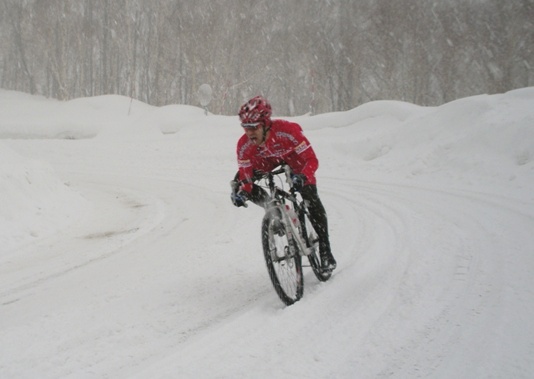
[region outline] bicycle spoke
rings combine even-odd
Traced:
[[[268,212],[264,218],[262,229],[262,235],[265,257],[269,274],[275,290],[280,298],[285,304],[290,305],[297,301],[302,297],[303,289],[303,284],[301,264],[301,258],[298,251],[295,247],[294,242],[287,232],[286,227],[280,220],[279,215],[275,212]]]

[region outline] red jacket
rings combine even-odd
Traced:
[[[239,179],[249,181],[252,179],[254,170],[259,170],[264,172],[268,172],[272,170],[283,162],[290,166],[295,174],[301,174],[305,175],[307,179],[306,184],[316,184],[315,172],[318,167],[318,160],[312,147],[308,140],[304,135],[300,125],[284,120],[273,120],[267,139],[260,147],[251,142],[245,134],[239,139],[237,146],[237,156],[239,171]],[[245,183],[242,188],[249,193],[252,188],[252,183]]]

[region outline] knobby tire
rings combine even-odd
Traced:
[[[302,263],[296,242],[292,238],[288,225],[283,227],[283,231],[280,235],[273,232],[273,223],[280,218],[277,209],[265,214],[262,224],[262,240],[264,256],[271,281],[277,294],[284,304],[290,305],[296,302],[302,298],[304,286],[303,282]]]

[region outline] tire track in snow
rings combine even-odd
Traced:
[[[0,273],[3,277],[0,298],[7,298],[0,303],[5,305],[19,301],[20,293],[89,265],[107,258],[119,252],[121,248],[155,228],[161,222],[163,215],[163,206],[160,200],[149,195],[129,188],[119,188],[87,182],[82,185],[84,195],[95,205],[92,210],[64,231],[35,242],[22,249],[17,249],[17,256],[7,257],[8,264],[4,265]],[[16,295],[17,299],[9,299]],[[38,250],[38,255],[34,254]]]
[[[371,337],[366,343],[371,350],[390,348],[385,358],[390,361],[382,370],[369,370],[370,377],[386,377],[392,372],[403,372],[410,376],[432,374],[448,364],[449,359],[468,361],[455,351],[474,351],[469,338],[474,338],[482,346],[495,340],[492,322],[497,321],[513,326],[505,320],[511,316],[499,315],[497,310],[505,308],[507,287],[506,278],[516,277],[508,271],[519,270],[503,257],[503,252],[511,249],[520,253],[525,250],[518,245],[533,244],[529,232],[534,225],[532,214],[519,202],[499,196],[462,191],[446,191],[399,185],[379,184],[346,181],[344,186],[336,185],[329,195],[343,199],[343,203],[353,198],[373,228],[396,229],[399,245],[396,254],[407,254],[404,259],[390,255],[384,258],[394,261],[395,265],[384,265],[382,274],[368,290],[384,302],[393,293],[390,304],[377,316],[375,325],[368,319]],[[353,280],[341,289],[348,295],[358,289],[358,276]],[[368,265],[371,257],[355,260],[351,271],[356,272],[356,265]],[[532,283],[527,274],[533,270],[531,266],[521,272],[522,280]],[[480,361],[487,359],[482,353],[473,352],[467,356]],[[370,250],[362,254],[376,255],[376,246],[369,241]],[[386,341],[395,335],[403,336],[396,341]],[[498,363],[500,354],[495,350],[493,358]],[[345,272],[339,272],[337,280],[341,280]],[[518,262],[529,261],[524,257],[518,257]],[[523,348],[529,343],[522,337]],[[337,207],[355,209],[344,204]],[[513,308],[520,308],[519,302]],[[395,332],[404,329],[405,333]],[[527,313],[533,312],[531,306]]]

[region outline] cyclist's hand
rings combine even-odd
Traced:
[[[295,174],[291,176],[292,184],[293,188],[297,191],[301,191],[303,187],[307,180],[306,176],[302,174]]]
[[[242,206],[247,207],[246,201],[248,200],[249,196],[247,192],[242,190],[239,190],[241,191],[231,193],[231,200],[235,207],[240,207]]]

